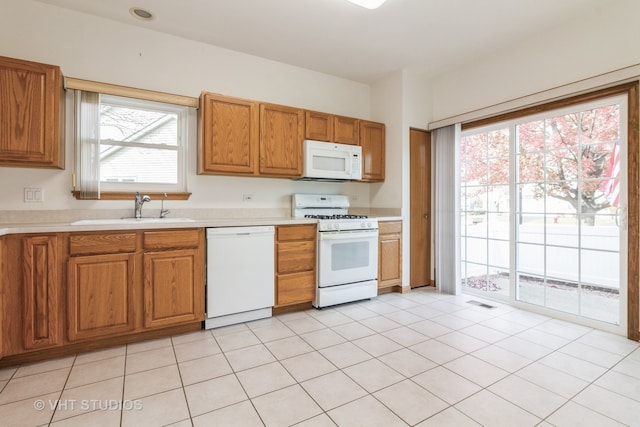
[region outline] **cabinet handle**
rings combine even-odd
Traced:
[[[429,218],[429,214],[424,214],[424,219],[428,220]]]

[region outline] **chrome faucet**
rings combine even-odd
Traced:
[[[135,218],[139,220],[142,216],[142,208],[144,203],[147,202],[151,201],[151,200],[150,196],[146,195],[142,196],[141,197],[139,192],[136,192],[135,197]]]
[[[161,202],[160,217],[161,218],[165,218],[171,211],[168,209],[164,209],[164,202],[166,199],[168,197],[166,192],[164,193],[163,194],[163,198]]]

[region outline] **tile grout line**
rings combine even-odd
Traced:
[[[189,401],[187,397],[186,390],[181,370],[180,369],[175,348],[175,346],[172,336],[171,339],[171,346],[173,353],[175,361],[175,365],[179,375],[182,393],[184,397],[187,409],[189,416],[189,421],[192,427],[193,427],[193,417],[191,411],[191,406],[189,405]],[[215,336],[214,339],[215,341]]]

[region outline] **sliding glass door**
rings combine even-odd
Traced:
[[[462,264],[461,268],[462,286],[464,290],[473,293],[488,294],[496,298],[506,300],[510,294],[510,228],[511,221],[509,173],[511,140],[509,128],[502,127],[471,134],[461,137],[461,256]]]
[[[463,291],[518,303],[537,306],[616,325],[626,316],[626,273],[626,234],[620,231],[625,225],[624,207],[626,203],[626,97],[615,97],[577,105],[528,117],[523,117],[486,128],[477,128],[463,132],[461,142],[461,274]]]
[[[517,300],[613,324],[619,323],[621,271],[627,271],[621,264],[621,248],[619,211],[622,193],[620,189],[621,150],[626,148],[621,137],[620,105],[617,101],[604,103],[521,123],[515,126],[517,154],[516,159],[517,172],[515,185],[517,193],[515,247],[517,261],[516,276]]]

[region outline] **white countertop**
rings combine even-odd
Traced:
[[[155,222],[146,222],[142,221],[138,222],[123,221],[123,223],[91,224],[85,224],[79,225],[71,223],[34,223],[0,224],[0,235],[10,234],[33,233],[66,232],[73,232],[111,230],[129,230],[152,229],[217,227],[234,226],[274,225],[297,224],[313,224],[318,220],[308,219],[284,218],[232,218],[210,219],[198,219],[188,222],[173,222],[168,217],[166,222],[159,220]]]
[[[278,225],[311,224],[317,223],[317,219],[285,217],[245,218],[224,218],[196,219],[188,222],[184,221],[172,222],[170,216],[166,221],[160,220],[152,222],[137,222],[129,220],[119,223],[115,218],[112,223],[90,224],[84,224],[80,225],[67,222],[53,222],[0,224],[0,236],[8,234],[39,233],[66,232],[101,231],[155,229],[184,228],[226,227],[239,226]],[[402,220],[402,217],[391,216],[389,217],[376,217],[380,221]]]

